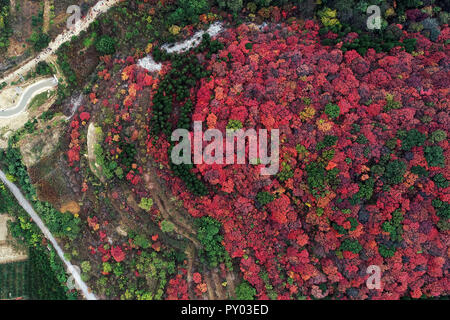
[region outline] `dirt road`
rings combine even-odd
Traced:
[[[56,251],[58,255],[65,265],[68,273],[72,276],[76,285],[80,289],[87,300],[97,300],[97,298],[88,288],[85,282],[81,278],[81,276],[77,268],[73,265],[65,258],[64,253],[54,237],[39,216],[35,211],[32,206],[22,193],[17,186],[8,180],[2,170],[0,170],[0,179],[4,184],[11,192],[17,200],[22,207],[28,214],[36,224],[44,235],[50,242]]]
[[[63,43],[70,41],[72,37],[80,34],[80,32],[86,30],[93,21],[101,14],[107,11],[122,0],[101,0],[92,7],[86,17],[78,22],[73,29],[67,30],[56,37],[56,39],[50,43],[48,47],[41,52],[35,57],[24,64],[0,80],[0,84],[4,82],[9,83],[17,79],[21,76],[25,76],[29,71],[33,70],[38,63],[46,60],[50,56],[55,53]]]

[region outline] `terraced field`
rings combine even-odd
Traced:
[[[10,299],[22,297],[25,298],[32,296],[30,294],[31,285],[30,280],[33,278],[28,276],[30,273],[30,264],[28,260],[23,261],[5,264],[0,264],[0,299]]]

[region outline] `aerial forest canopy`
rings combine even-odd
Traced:
[[[98,299],[182,300],[203,299],[275,300],[352,299],[442,299],[449,295],[449,158],[449,9],[447,1],[271,0],[122,0],[99,9],[95,1],[78,1],[85,29],[53,51],[47,45],[65,29],[68,1],[34,2],[30,25],[20,38],[14,24],[24,14],[23,7],[11,8],[9,1],[0,0],[0,50],[5,77],[24,61],[44,50],[50,53],[20,78],[2,85],[0,96],[55,75],[59,84],[34,96],[26,112],[12,119],[23,122],[17,127],[0,117],[0,167],[11,182],[15,183],[62,247],[66,259],[80,268],[81,279]],[[70,284],[59,257],[37,226],[4,186],[0,184],[0,210],[15,218],[8,227],[17,242],[29,252],[28,262],[4,270],[17,280],[8,282],[8,289],[29,298],[83,298]],[[272,175],[261,174],[270,155],[275,158],[278,170]],[[23,280],[25,270],[36,270],[47,282]],[[237,155],[225,156],[228,150],[242,150],[244,162]],[[184,163],[174,159],[174,151],[181,150]],[[90,8],[100,10],[88,24]],[[21,52],[14,58],[9,41]],[[367,282],[379,274],[378,282]]]

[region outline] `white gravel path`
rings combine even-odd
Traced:
[[[185,52],[197,46],[201,43],[203,34],[205,34],[205,31],[201,30],[194,34],[191,38],[184,41],[173,44],[166,44],[160,47],[169,53],[178,53]],[[207,33],[212,37],[216,36],[218,34],[222,31],[222,24],[219,22],[217,22],[211,25],[210,25],[206,32]]]
[[[202,30],[196,33],[189,39],[173,44],[165,44],[161,46],[161,50],[162,49],[169,53],[180,53],[185,52],[197,46],[201,43],[203,35],[206,32]],[[150,72],[160,71],[162,67],[162,63],[156,63],[151,55],[146,56],[138,61],[138,65]],[[209,26],[210,27],[205,31],[212,37],[218,35],[223,29],[222,23],[217,22]]]

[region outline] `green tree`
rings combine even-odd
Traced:
[[[81,264],[81,268],[83,273],[89,273],[91,270],[91,266],[89,261],[83,261]]]
[[[50,41],[50,37],[45,33],[41,33],[33,32],[28,40],[31,42],[35,51],[40,51],[47,47]]]
[[[396,251],[396,248],[394,247],[389,247],[385,245],[381,244],[380,246],[379,244],[378,250],[381,256],[385,258],[389,258],[393,257]]]
[[[431,135],[431,141],[434,143],[444,141],[446,138],[447,140],[447,135],[445,131],[438,129],[439,130],[435,130]]]
[[[427,146],[424,151],[424,154],[427,162],[429,166],[440,167],[444,167],[445,165],[445,159],[444,157],[442,148],[439,146]]]
[[[227,6],[229,10],[233,13],[238,13],[242,10],[243,4],[243,0],[227,0]]]
[[[426,139],[426,137],[424,134],[420,132],[416,129],[413,129],[408,131],[402,141],[402,150],[409,151],[412,147],[417,146],[422,146]]]
[[[356,254],[357,254],[362,250],[362,246],[359,244],[358,240],[354,239],[346,239],[341,243],[340,250],[343,251],[350,251]]]
[[[331,119],[335,119],[339,117],[340,113],[340,109],[338,105],[330,103],[328,103],[325,107],[325,112],[329,117]]]
[[[398,184],[402,182],[404,178],[404,175],[406,171],[406,165],[403,161],[397,160],[395,160],[388,163],[385,170],[384,176],[383,176],[385,180],[388,184]]]
[[[235,131],[243,128],[243,126],[242,122],[238,120],[230,119],[227,124],[226,129],[233,131]]]
[[[10,1],[8,0],[0,0],[0,51],[4,51],[9,45],[9,38],[12,34],[13,31],[10,24]]]
[[[105,35],[103,35],[97,40],[96,44],[96,48],[98,52],[105,55],[109,55],[114,53],[116,49],[115,48],[115,40],[109,36]]]
[[[177,8],[168,18],[168,25],[183,25],[197,23],[199,15],[200,15],[209,11],[209,2],[206,0],[177,0]]]
[[[442,173],[438,173],[432,178],[434,182],[438,188],[447,188],[449,185],[449,181],[444,177]]]

